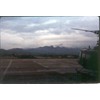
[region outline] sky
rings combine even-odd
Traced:
[[[74,48],[85,47],[87,48],[90,45],[92,47],[96,45],[98,38],[99,37],[95,34],[90,32],[86,32],[77,30],[73,30],[72,28],[77,28],[91,30],[96,30],[100,29],[98,27],[98,17],[94,16],[33,16],[29,17],[1,17],[0,22],[0,33],[1,37],[0,39],[1,44],[1,48],[5,49],[18,48],[34,48],[46,46],[52,46],[57,47],[55,46],[66,47],[70,47]]]

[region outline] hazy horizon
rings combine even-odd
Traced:
[[[70,29],[73,28],[77,28],[91,30],[98,30],[98,18],[95,16],[76,16],[70,17],[66,16],[50,17],[43,17],[38,16],[40,17],[2,17],[0,20],[0,25],[1,43],[1,48],[5,49],[18,48],[34,48],[46,46],[55,46],[73,48],[77,48],[88,47],[89,45],[92,47],[96,45],[98,38],[96,34],[90,32],[86,32],[75,30]]]
[[[81,47],[70,47],[58,46],[54,46],[50,45],[52,46],[44,46],[36,47],[24,48],[19,47],[21,48],[10,48],[6,49],[4,48],[0,48],[1,49],[5,50],[16,49],[34,49],[47,47],[59,48],[63,48],[74,49],[87,49],[90,47],[89,46]],[[94,46],[91,46],[90,48],[94,48]]]

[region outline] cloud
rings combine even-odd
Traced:
[[[6,31],[0,33],[2,34],[1,37],[1,47],[4,48],[9,49],[7,48],[18,47],[16,46],[20,47],[22,45],[20,44],[24,42],[23,38],[18,36],[19,35],[13,34],[11,34],[15,32],[8,30],[4,30]]]
[[[48,25],[49,24],[57,23],[57,20],[51,19],[53,20],[49,20],[43,23],[44,24]]]
[[[99,18],[90,16],[91,17],[86,16],[74,17],[70,17],[64,16],[66,17],[2,17],[0,20],[0,28],[2,36],[2,48],[6,48],[21,47],[23,48],[36,47],[48,45],[56,45],[63,44],[63,46],[70,47],[75,47],[86,46],[90,44],[95,46],[96,42],[98,39],[98,38],[95,34],[88,32],[76,31],[71,29],[72,27],[77,28],[87,29],[92,30],[97,30],[98,28],[98,19]]]
[[[3,32],[1,32],[2,35],[1,38],[2,43],[1,41],[1,47],[6,49],[13,48],[24,48],[37,47],[37,44],[39,44],[35,42],[38,42],[38,39],[33,37],[31,34],[30,36],[28,35],[25,36],[24,32],[22,37],[21,35],[20,37],[20,34],[11,34],[15,32],[11,31],[12,30],[6,30]]]

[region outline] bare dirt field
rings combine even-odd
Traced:
[[[77,69],[83,68],[82,67],[82,66],[78,64],[78,60],[76,59],[0,59],[0,82],[3,83],[59,83],[74,82],[80,79],[77,78],[81,76],[77,76]]]
[[[75,69],[83,67],[79,65],[77,59],[1,59],[0,64],[0,74],[4,72],[6,73],[4,74],[25,74],[23,73],[28,74],[26,73],[31,74],[37,72],[53,71],[62,72],[63,74],[63,72],[67,73],[65,72],[75,73]]]

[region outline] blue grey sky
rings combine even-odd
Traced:
[[[7,49],[16,48],[33,48],[45,46],[51,46],[51,45],[55,46],[72,47],[82,47],[95,46],[98,39],[97,35],[93,33],[80,31],[76,30],[72,30],[71,28],[78,28],[92,30],[98,30],[98,17],[94,16],[61,16],[53,17],[44,16],[46,17],[41,16],[37,16],[35,17],[2,17],[0,20],[0,24],[1,42],[1,48]]]

